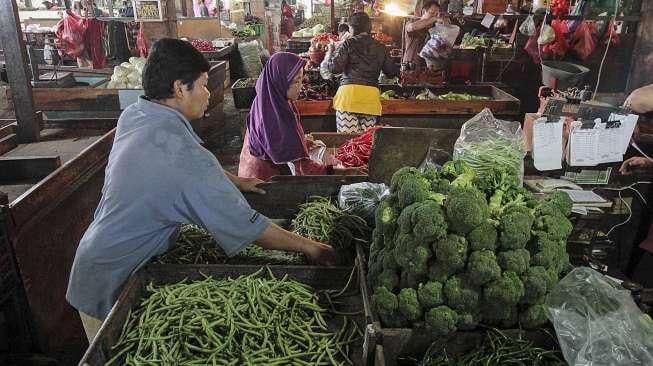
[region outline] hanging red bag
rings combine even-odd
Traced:
[[[103,38],[105,34],[105,23],[95,18],[89,18],[85,20],[86,29],[84,45],[91,59],[93,68],[96,69],[103,69],[106,65],[106,58],[103,43]]]
[[[584,61],[594,52],[596,45],[593,35],[596,31],[596,25],[592,22],[587,21],[583,21],[576,29],[571,39],[571,43],[573,51],[580,60]]]
[[[136,42],[137,49],[140,57],[145,57],[145,59],[148,55],[148,50],[146,38],[144,32],[144,30],[143,23],[140,23],[139,29],[137,37]]]
[[[569,48],[569,45],[564,35],[567,33],[567,26],[565,21],[561,20],[555,20],[550,24],[555,33],[555,40],[542,46],[542,56],[547,58],[560,59],[564,57]]]
[[[75,14],[72,10],[68,9],[65,12],[62,19],[57,23],[55,32],[56,40],[56,45],[59,50],[62,57],[65,54],[75,58],[83,55],[85,49],[84,44],[84,37],[86,30],[84,19]]]
[[[539,52],[538,48],[539,46],[537,41],[539,36],[539,29],[536,33],[529,37],[524,47],[524,49],[528,55],[529,55],[535,64],[540,64],[540,59]]]
[[[617,34],[616,29],[616,25],[614,21],[615,20],[610,20],[606,31],[605,34],[603,44],[607,44],[610,39],[611,41],[610,46],[618,46],[620,43],[620,36]],[[611,34],[611,39],[610,37]]]

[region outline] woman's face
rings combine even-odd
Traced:
[[[288,86],[287,96],[289,100],[296,100],[299,98],[299,94],[302,86],[302,81],[304,72],[303,68],[300,68],[300,69],[294,77],[290,83],[289,88]]]

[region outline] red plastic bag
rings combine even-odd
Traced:
[[[146,38],[144,32],[144,28],[142,23],[141,22],[139,29],[136,41],[137,50],[138,50],[140,57],[145,57],[145,59],[148,55],[148,50]]]
[[[561,20],[555,20],[551,22],[551,26],[554,30],[555,34],[555,39],[553,42],[546,44],[542,46],[542,53],[543,57],[551,58],[556,59],[562,59],[570,47],[564,35],[567,33],[567,26],[565,21]]]
[[[84,45],[91,59],[93,68],[98,69],[104,68],[106,65],[106,58],[103,45],[103,39],[105,32],[105,23],[95,18],[89,18],[85,20],[86,29]]]
[[[79,57],[83,55],[85,50],[84,44],[84,40],[86,29],[86,25],[83,18],[79,17],[69,9],[63,14],[63,18],[57,23],[55,32],[56,40],[56,45],[60,52],[61,57],[66,54],[72,57]]]
[[[537,41],[539,37],[539,29],[536,33],[529,37],[524,47],[524,49],[526,52],[531,58],[535,64],[540,64],[540,59],[539,52],[538,48],[539,46]]]
[[[620,43],[620,36],[617,34],[616,29],[616,25],[614,22],[614,20],[610,20],[610,22],[606,31],[605,34],[603,44],[607,44],[610,39],[610,34],[612,34],[610,47],[611,46],[618,46]]]
[[[592,22],[587,21],[583,21],[577,28],[572,36],[571,41],[572,48],[577,57],[581,60],[585,60],[594,52],[596,45],[593,35],[596,31],[596,25]]]

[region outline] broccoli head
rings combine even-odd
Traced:
[[[429,266],[428,274],[428,278],[433,281],[438,281],[436,282],[444,283],[450,276],[455,274],[450,272],[450,268],[445,265],[441,265],[437,262]]]
[[[556,286],[559,281],[559,275],[558,273],[555,269],[551,268],[547,269],[548,281],[547,285],[547,289],[550,291],[551,290]]]
[[[499,225],[500,233],[500,247],[505,250],[524,248],[529,240],[531,235],[531,230],[533,223],[533,217],[530,213],[522,212],[515,210],[504,212],[500,219]]]
[[[374,284],[376,286],[385,288],[392,291],[398,286],[399,282],[399,277],[394,269],[384,269],[378,276]]]
[[[451,188],[451,184],[449,180],[445,179],[439,179],[431,181],[431,191],[444,195],[448,194]]]
[[[403,269],[407,272],[417,277],[422,277],[427,275],[428,271],[428,261],[431,257],[431,251],[428,246],[421,245],[414,248],[410,251],[404,254],[406,256],[407,264]]]
[[[467,234],[475,228],[485,222],[488,218],[488,209],[487,202],[484,195],[477,189],[472,187],[456,187],[451,189],[444,204],[446,215],[450,230],[460,234]]]
[[[556,273],[560,273],[563,269],[567,267],[569,259],[566,249],[566,242],[563,240],[557,239],[547,234],[537,232],[533,239],[528,246],[531,253],[531,265],[538,266],[542,266],[548,269],[550,268],[556,271]]]
[[[377,287],[374,292],[371,299],[374,309],[381,315],[392,315],[398,308],[398,300],[397,296],[393,294],[390,290],[384,287]]]
[[[430,242],[442,239],[447,235],[447,224],[442,210],[439,204],[431,200],[427,200],[419,204],[415,209],[412,215],[413,233],[418,240]]]
[[[413,177],[404,179],[402,183],[397,188],[397,196],[400,207],[406,207],[414,203],[424,201],[431,195],[430,188],[430,183],[427,179],[420,176],[413,176]]]
[[[458,321],[456,327],[461,330],[465,331],[474,330],[478,325],[479,320],[477,315],[471,313],[465,312],[461,312],[463,313],[458,313]]]
[[[412,288],[403,288],[397,297],[398,301],[398,310],[400,314],[410,321],[415,321],[421,318],[422,314],[422,310],[420,305],[418,299],[417,291]]]
[[[511,271],[516,273],[521,274],[528,270],[530,263],[530,252],[525,249],[518,249],[514,250],[510,250],[501,252],[498,253],[498,262],[501,268],[505,271]]]
[[[412,252],[414,248],[418,247],[419,244],[414,236],[411,234],[398,233],[396,237],[393,251],[396,261],[400,267],[404,268],[408,266],[410,258],[407,254]]]
[[[433,246],[438,265],[448,268],[448,272],[453,274],[459,272],[464,268],[467,258],[467,243],[464,237],[450,233],[446,238],[434,243]]]
[[[451,185],[455,187],[472,187],[476,177],[475,171],[466,163],[462,160],[454,160],[448,162],[443,165],[441,173],[444,176],[454,180],[451,181]]]
[[[430,281],[426,283],[420,283],[418,287],[418,299],[423,308],[426,309],[441,305],[444,303],[443,296],[443,288],[442,283],[435,281]]]
[[[505,328],[510,328],[516,325],[519,319],[517,306],[513,305],[506,305],[498,303],[485,303],[482,309],[482,316],[483,322],[493,326],[499,326]]]
[[[397,192],[398,188],[402,185],[408,180],[413,179],[417,177],[421,177],[421,173],[417,168],[411,167],[402,167],[394,173],[391,178],[390,187],[390,191],[393,193]]]
[[[384,269],[397,269],[400,267],[399,266],[394,255],[393,251],[389,250],[390,251],[385,251],[377,256],[377,261],[381,262],[382,265]]]
[[[470,254],[467,265],[467,270],[466,272],[468,280],[473,284],[479,286],[497,279],[501,277],[501,270],[494,252],[487,250],[481,250],[477,251],[474,251]]]
[[[433,182],[439,179],[440,179],[440,173],[437,169],[431,167],[424,169],[424,171],[420,174],[430,182]]]
[[[513,305],[517,304],[524,295],[524,286],[518,275],[514,272],[507,271],[502,273],[500,278],[487,284],[483,290],[483,299],[486,304],[494,304]]]
[[[542,326],[548,322],[547,309],[545,305],[541,304],[537,304],[528,307],[519,313],[519,321],[521,326],[526,329],[533,329],[538,328]]]
[[[488,222],[484,222],[472,230],[467,236],[471,251],[472,250],[481,250],[485,249],[494,251],[496,248],[497,236],[498,238],[497,232],[495,228],[492,224]]]
[[[550,278],[545,267],[539,266],[528,267],[530,268],[522,276],[522,281],[524,285],[524,296],[522,299],[521,303],[530,304],[537,304],[542,303],[547,292]]]
[[[444,283],[443,290],[445,298],[445,302],[449,307],[457,310],[470,312],[475,310],[478,308],[479,298],[479,294],[462,276],[453,276]]]
[[[425,278],[424,276],[418,275],[413,272],[407,271],[403,271],[400,277],[399,288],[417,288],[419,283],[423,281]]]
[[[401,233],[410,234],[413,230],[413,214],[417,207],[421,204],[418,202],[410,205],[404,208],[401,212],[397,220],[397,224],[399,229]]]
[[[532,230],[537,234],[545,234],[550,236],[555,239],[566,240],[573,230],[573,226],[569,220],[555,203],[549,200],[547,200],[539,203],[534,210],[535,219]]]
[[[556,191],[547,197],[547,201],[551,202],[559,211],[561,213],[565,216],[569,216],[572,210],[573,202],[567,193],[560,191]]]
[[[432,332],[436,336],[443,336],[456,331],[456,325],[458,321],[458,314],[450,308],[446,306],[439,306],[429,310],[425,316],[425,322],[426,328]]]
[[[387,236],[393,236],[395,228],[395,224],[399,214],[396,209],[392,203],[392,199],[386,196],[379,204],[376,210],[375,215],[375,228],[381,233]]]

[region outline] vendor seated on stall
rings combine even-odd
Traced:
[[[418,55],[426,43],[429,35],[428,29],[441,19],[440,14],[440,7],[437,0],[425,0],[423,2],[418,0],[414,15],[419,18],[405,24],[404,31],[404,45],[402,63],[410,65],[414,68],[420,68],[426,62]]]
[[[340,85],[333,101],[333,106],[336,112],[337,131],[343,133],[362,133],[368,128],[375,125],[381,112],[380,92],[378,86],[378,80],[381,70],[389,79],[398,76],[399,69],[389,56],[387,49],[383,44],[373,39],[371,35],[371,21],[367,13],[360,12],[352,14],[349,22],[351,37],[346,40],[337,48],[331,43],[329,50],[325,56],[326,66],[332,74],[342,74]]]
[[[243,146],[240,155],[239,176],[267,180],[276,175],[323,175],[327,174],[354,175],[359,173],[358,168],[335,167],[312,161],[308,153],[313,141],[306,139],[294,101],[298,99],[302,83],[304,67],[306,62],[293,53],[280,52],[273,55],[266,64],[256,83],[256,96],[251,107]]]
[[[265,248],[302,252],[318,264],[333,264],[335,256],[333,247],[298,236],[279,227],[251,208],[240,191],[264,193],[257,185],[262,182],[258,179],[240,178],[226,172],[211,152],[202,147],[202,141],[194,132],[189,121],[202,117],[207,107],[210,94],[207,87],[209,64],[201,53],[188,42],[164,38],[154,44],[143,72],[144,96],[125,110],[119,119],[105,174],[102,196],[91,223],[78,246],[71,272],[66,298],[80,313],[87,336],[91,340],[116,300],[129,276],[146,264],[153,257],[164,253],[176,239],[179,225],[189,223],[207,228],[228,256],[235,255],[253,242]]]

